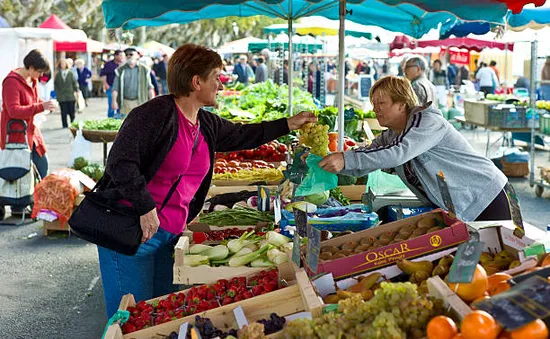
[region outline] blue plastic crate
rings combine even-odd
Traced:
[[[431,211],[435,208],[429,207],[425,206],[427,207],[402,207],[404,218],[406,218],[414,216]],[[397,212],[400,207],[398,206],[393,205],[388,207],[388,222],[398,221],[397,215]]]

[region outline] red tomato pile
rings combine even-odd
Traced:
[[[268,163],[262,160],[256,160],[239,162],[238,160],[232,160],[228,161],[224,159],[217,159],[214,166],[214,173],[216,174],[231,173],[235,173],[241,170],[245,169],[254,169],[275,168],[275,165],[271,163]]]
[[[212,284],[207,284],[196,287],[193,287],[185,292],[173,293],[164,299],[150,303],[141,300],[135,307],[129,307],[130,317],[128,321],[122,325],[122,331],[126,334],[188,316],[194,314],[199,313],[225,305],[247,299],[279,289],[278,273],[277,269],[267,271],[261,271],[256,275],[248,278],[244,277],[236,277],[229,280],[221,279]]]
[[[286,154],[288,150],[286,145],[282,144],[275,140],[261,146],[255,149],[235,152],[225,153],[216,153],[216,159],[235,160],[241,161],[250,160],[262,160],[268,162],[277,162],[286,160]]]

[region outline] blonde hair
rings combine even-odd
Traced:
[[[74,61],[75,65],[85,65],[85,64],[84,60],[79,58],[80,59],[77,59]]]
[[[388,95],[391,99],[393,103],[401,103],[405,104],[408,110],[409,110],[418,105],[418,99],[415,93],[409,80],[402,77],[390,76],[381,77],[371,88],[369,93],[371,104],[373,101],[373,97],[376,91],[380,91]]]

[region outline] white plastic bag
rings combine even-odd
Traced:
[[[84,97],[82,93],[83,92],[79,90],[78,92],[76,106],[77,104],[77,112],[81,114],[86,106],[86,105]]]
[[[76,136],[73,142],[72,152],[71,153],[71,157],[69,161],[68,166],[72,167],[74,164],[74,160],[79,157],[82,157],[89,161],[91,160],[92,154],[92,143],[84,138],[82,132],[81,128],[76,132]]]

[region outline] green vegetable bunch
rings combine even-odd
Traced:
[[[115,131],[119,130],[123,122],[123,120],[111,118],[100,120],[86,120],[82,122],[73,122],[71,126],[74,128],[78,129],[81,124],[82,128],[86,130],[98,130]]]

